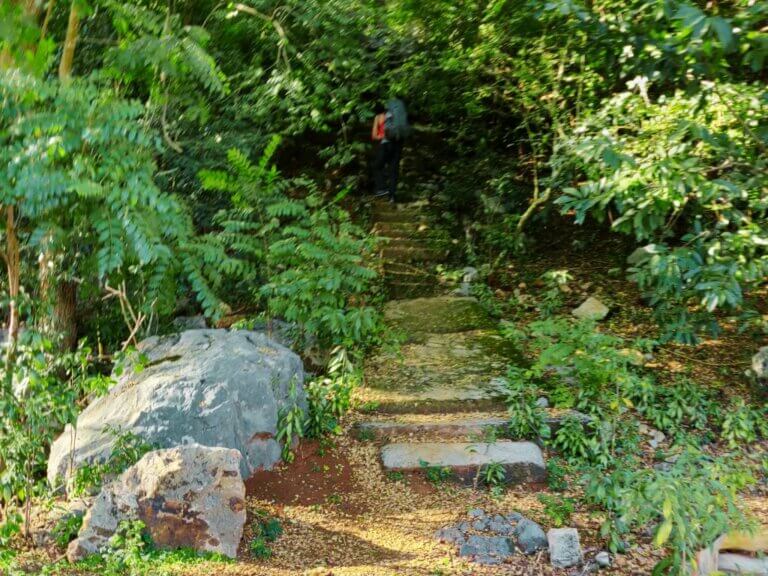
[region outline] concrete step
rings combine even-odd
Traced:
[[[449,468],[458,478],[471,483],[480,469],[492,463],[502,464],[506,472],[506,482],[514,484],[528,483],[541,484],[546,480],[546,465],[542,451],[536,444],[529,442],[500,441],[492,443],[442,443],[438,442],[422,443],[395,443],[384,446],[381,451],[382,464],[387,471],[413,471],[431,467]]]
[[[418,438],[419,440],[450,439],[464,438],[469,439],[480,437],[493,428],[503,433],[510,419],[504,412],[467,415],[448,414],[432,415],[404,414],[393,417],[356,423],[356,429],[361,433],[376,440],[398,437]],[[552,432],[556,431],[567,416],[574,416],[586,424],[591,417],[573,410],[548,409],[547,421]]]

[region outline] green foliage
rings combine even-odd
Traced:
[[[741,447],[754,442],[760,437],[764,438],[768,437],[768,409],[754,407],[746,404],[743,398],[734,398],[724,411],[723,415],[721,436],[731,448]]]
[[[108,426],[105,431],[113,437],[113,446],[109,457],[105,462],[80,466],[75,472],[72,482],[72,495],[79,496],[95,493],[100,489],[104,481],[118,475],[137,462],[147,453],[156,448],[134,433],[121,431]]]
[[[283,528],[278,518],[270,517],[265,513],[259,511],[256,518],[251,526],[253,535],[249,545],[249,550],[252,557],[262,560],[269,559],[272,554],[269,544],[274,542],[283,534]]]
[[[339,420],[350,410],[352,393],[357,386],[361,377],[360,373],[351,366],[344,366],[332,361],[328,372],[329,376],[321,381],[312,381],[307,388],[307,393],[309,405],[308,417],[305,425],[307,436],[311,438],[319,438],[328,434],[338,434],[340,430]],[[340,349],[336,351],[336,357],[347,354],[345,350]]]
[[[557,528],[569,525],[575,506],[575,501],[571,498],[563,497],[541,493],[538,496],[538,500],[544,505],[543,512],[553,527]]]
[[[674,574],[685,574],[686,564],[699,549],[710,544],[720,535],[729,531],[746,529],[751,525],[738,506],[738,499],[733,488],[723,483],[717,476],[717,468],[731,464],[716,461],[693,451],[686,451],[668,470],[652,469],[630,471],[626,469],[614,471],[607,482],[593,475],[587,488],[587,496],[612,512],[603,529],[603,534],[612,536],[613,549],[618,548],[620,537],[631,527],[645,526],[658,521],[654,537],[654,544],[669,551],[667,564]]]
[[[444,483],[452,478],[453,474],[452,470],[448,467],[435,466],[424,460],[420,460],[419,463],[420,467],[424,474],[427,480],[436,486]]]
[[[304,433],[306,418],[305,412],[298,400],[298,391],[296,382],[292,380],[290,386],[288,398],[288,403],[279,410],[278,417],[276,440],[282,444],[282,456],[283,460],[289,463],[293,461],[295,456],[292,450],[294,441],[298,438],[303,437]]]
[[[506,379],[505,398],[509,420],[508,425],[508,433],[513,439],[548,438],[550,434],[550,430],[545,411],[536,405],[537,395],[537,387],[530,381],[530,372],[517,368],[510,368]]]
[[[762,191],[768,186],[764,154],[768,140],[764,127],[768,124],[768,108],[764,101],[765,89],[763,85],[707,83],[694,93],[682,90],[650,102],[647,92],[620,94],[607,101],[595,115],[588,118],[566,145],[587,177],[577,188],[566,188],[558,202],[565,211],[574,210],[579,223],[590,213],[601,220],[609,209],[616,214],[611,225],[616,231],[633,235],[639,242],[655,242],[654,255],[633,270],[633,277],[656,308],[669,337],[688,342],[695,340],[695,328],[713,322],[716,309],[739,310],[744,303],[744,292],[763,284],[768,274],[768,226],[766,222],[767,208]],[[631,132],[622,131],[621,125],[634,126]]]
[[[27,331],[17,349],[12,374],[0,369],[0,453],[2,457],[2,471],[0,475],[0,504],[7,514],[0,528],[0,540],[18,531],[21,520],[26,522],[32,498],[43,495],[47,489],[44,481],[47,459],[47,447],[66,424],[74,422],[77,414],[77,399],[101,387],[103,378],[92,374],[89,360],[91,350],[83,344],[76,352],[63,354],[57,351],[51,341],[32,331]],[[15,512],[24,509],[24,517]]]
[[[183,205],[177,197],[162,191],[154,184],[155,156],[159,150],[158,138],[142,119],[143,108],[139,102],[124,100],[98,80],[77,79],[63,84],[39,80],[15,70],[0,73],[0,97],[5,104],[0,115],[0,180],[3,184],[2,205],[17,206],[23,216],[18,229],[23,257],[34,257],[43,250],[56,255],[54,273],[57,278],[89,277],[98,282],[115,284],[129,276],[139,284],[134,293],[141,301],[143,311],[167,310],[174,294],[167,292],[169,277],[187,280],[204,311],[212,317],[219,313],[219,301],[214,292],[216,275],[206,275],[206,263],[227,261],[225,253],[210,254],[194,237],[194,230]]]
[[[503,464],[499,462],[491,462],[483,467],[480,472],[480,477],[484,484],[490,488],[502,486],[506,480],[506,470]]]
[[[563,420],[553,437],[551,445],[559,451],[566,460],[571,461],[586,461],[592,458],[597,448],[595,436],[588,436],[585,423],[580,419],[572,415],[568,415]]]
[[[243,265],[224,271],[247,283],[258,285],[253,291],[254,297],[265,302],[268,314],[299,324],[306,342],[315,339],[326,348],[341,345],[350,347],[367,341],[379,331],[378,313],[365,303],[377,274],[364,264],[364,257],[372,250],[372,243],[335,202],[324,203],[313,182],[305,179],[285,181],[270,162],[280,140],[274,137],[255,166],[239,151],[231,150],[228,156],[232,172],[204,171],[199,175],[205,188],[224,191],[230,194],[231,207],[220,212],[215,218],[221,229],[208,236],[210,242],[234,254]],[[297,188],[304,188],[303,197],[296,198]]]
[[[561,492],[567,489],[569,485],[567,478],[568,474],[568,469],[566,463],[558,457],[547,458],[546,466],[547,468],[547,485],[549,489],[555,492]]]
[[[61,549],[65,549],[69,543],[77,537],[83,522],[83,516],[75,514],[68,514],[60,519],[54,527],[51,534],[57,546]]]

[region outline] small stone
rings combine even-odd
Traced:
[[[609,553],[605,551],[600,551],[595,557],[595,561],[599,567],[604,568],[610,567],[612,562],[611,557]]]
[[[484,518],[482,518],[475,520],[472,524],[473,530],[482,531],[487,529],[489,525],[489,524],[488,520]]]
[[[471,509],[468,514],[470,518],[484,518],[486,515],[485,511],[481,509]]]
[[[469,532],[471,528],[471,524],[470,523],[466,521],[461,521],[457,526],[458,530],[459,530],[464,533],[465,533]]]
[[[516,526],[515,532],[517,536],[518,545],[525,554],[532,554],[541,549],[545,549],[548,545],[548,539],[541,526],[529,519],[523,517]]]
[[[471,284],[467,282],[462,282],[452,293],[453,296],[462,297],[467,297],[471,296],[472,291]]]
[[[499,536],[485,536],[473,535],[468,538],[466,542],[460,546],[459,552],[459,556],[464,557],[470,557],[476,562],[480,564],[499,564],[514,553],[514,544],[507,538]]]
[[[610,311],[608,307],[595,297],[590,296],[578,307],[572,311],[573,316],[582,319],[596,320],[598,321],[604,319]]]
[[[463,543],[465,539],[465,534],[457,527],[447,526],[438,530],[435,534],[435,538],[444,543]]]
[[[513,534],[515,529],[511,523],[503,516],[496,514],[488,523],[488,529],[498,534],[503,535],[509,535]]]
[[[472,283],[476,281],[479,276],[479,272],[476,268],[472,267],[465,267],[462,272],[463,274],[462,280],[466,283]]]
[[[535,405],[539,408],[541,408],[545,409],[549,407],[549,402],[547,398],[545,397],[539,397],[536,401]]]
[[[659,247],[654,244],[648,244],[648,245],[635,249],[627,258],[627,263],[632,266],[638,266],[650,260],[655,254],[659,253]]]
[[[768,346],[764,346],[753,356],[751,366],[753,374],[754,373],[758,380],[768,381]]]
[[[550,529],[547,534],[547,537],[549,549],[550,561],[553,566],[561,568],[568,568],[580,564],[583,560],[578,531],[574,528],[560,528],[558,529]]]
[[[511,512],[505,516],[506,520],[512,524],[516,524],[525,518],[524,517],[523,515],[517,512]]]

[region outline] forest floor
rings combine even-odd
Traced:
[[[547,488],[511,485],[503,494],[494,496],[488,491],[448,481],[429,482],[421,472],[395,474],[384,472],[380,460],[381,440],[361,437],[357,424],[372,417],[361,404],[345,418],[342,434],[321,441],[305,441],[297,448],[295,461],[258,474],[248,481],[248,520],[238,561],[228,563],[208,561],[167,566],[171,573],[187,575],[250,576],[316,575],[320,576],[373,575],[559,575],[582,573],[551,568],[545,551],[533,556],[516,555],[500,566],[480,566],[458,556],[454,545],[438,542],[434,531],[467,518],[470,509],[481,508],[489,513],[518,511],[547,528],[550,523],[537,496]],[[533,258],[511,262],[505,270],[489,279],[497,303],[505,303],[514,289],[518,300],[537,294],[541,274],[550,269],[568,269],[573,277],[563,310],[579,304],[586,295],[596,295],[610,306],[613,313],[602,324],[603,329],[629,338],[654,336],[658,330],[634,285],[614,270],[624,266],[625,249],[607,242],[583,251],[575,244],[542,246]],[[749,383],[743,374],[759,344],[753,337],[739,332],[735,323],[725,322],[723,335],[694,346],[663,345],[655,349],[653,361],[646,365],[660,381],[685,373],[702,386],[721,390],[724,397],[749,390]],[[627,554],[614,555],[614,564],[602,573],[621,575],[648,575],[660,557],[649,537],[638,536]],[[248,548],[251,521],[263,512],[280,519],[284,534],[271,545],[271,558],[253,559]],[[602,517],[580,502],[579,493],[567,491],[560,496],[573,496],[577,506],[569,525],[578,528],[586,557],[604,548],[598,537]],[[742,504],[768,528],[768,485],[759,485],[746,495]],[[536,317],[534,308],[518,308],[514,321],[525,322]],[[754,445],[754,450],[768,453],[768,443]],[[38,555],[28,557],[33,563],[42,561]]]
[[[430,483],[421,472],[394,474],[383,471],[379,452],[383,441],[362,437],[356,424],[373,417],[360,407],[346,418],[343,433],[322,443],[304,442],[297,452],[296,462],[253,477],[249,483],[249,509],[252,515],[264,510],[282,520],[285,533],[273,546],[271,559],[262,561],[250,560],[244,548],[240,562],[215,569],[220,575],[423,575],[427,576],[489,574],[532,575],[578,574],[582,572],[552,568],[545,552],[532,556],[516,555],[501,566],[480,566],[457,556],[455,545],[439,543],[434,531],[467,518],[469,510],[480,507],[488,513],[519,511],[546,528],[550,523],[537,496],[547,489],[522,485],[509,487],[501,496],[450,481]],[[506,270],[490,279],[497,303],[505,303],[514,288],[522,297],[536,295],[542,273],[554,269],[568,269],[574,278],[569,284],[573,289],[563,306],[565,311],[579,304],[588,295],[597,295],[612,308],[612,314],[602,325],[603,329],[629,338],[653,336],[659,331],[635,286],[614,270],[623,268],[626,249],[608,240],[581,250],[579,242],[541,246],[533,258],[511,262]],[[721,337],[702,341],[698,346],[665,345],[655,348],[653,361],[646,365],[661,382],[683,373],[702,386],[717,389],[725,397],[750,391],[744,372],[757,346],[754,337],[739,332],[735,322],[726,322]],[[614,555],[614,565],[602,573],[621,575],[648,575],[661,556],[648,537],[638,536],[627,554]],[[598,535],[602,516],[581,503],[578,491],[567,491],[559,496],[573,497],[578,504],[569,525],[578,528],[587,558],[603,548]],[[761,485],[745,496],[742,503],[762,525],[768,527],[768,486]],[[518,309],[515,322],[526,322],[536,317],[534,307]],[[768,453],[768,444],[754,445],[754,451]],[[489,416],[485,413],[462,413],[462,417]],[[389,435],[387,442],[410,440]],[[208,573],[204,564],[196,574]],[[565,233],[559,238],[575,238]]]

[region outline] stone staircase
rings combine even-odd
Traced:
[[[542,483],[547,472],[542,451],[535,443],[505,440],[489,441],[495,430],[506,423],[501,378],[509,365],[521,361],[518,350],[498,333],[498,321],[489,316],[474,298],[444,295],[430,269],[444,257],[431,243],[429,220],[425,204],[391,205],[374,205],[374,232],[384,240],[381,255],[390,300],[384,310],[385,321],[392,330],[401,335],[402,343],[398,350],[383,350],[366,361],[366,384],[359,392],[370,417],[357,425],[361,433],[382,443],[381,453],[384,469],[395,471],[414,471],[426,466],[448,467],[460,479],[471,481],[484,466],[495,462],[505,467],[508,481],[514,483]]]
[[[380,256],[382,261],[386,288],[391,299],[398,299],[429,295],[435,291],[436,281],[431,271],[432,266],[443,257],[435,247],[431,237],[432,229],[422,205],[418,203],[408,204],[391,204],[383,201],[374,203],[372,212],[374,221],[373,231],[379,238],[381,242]]]

